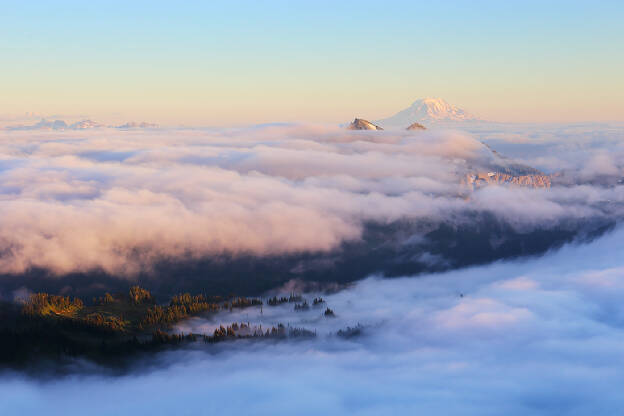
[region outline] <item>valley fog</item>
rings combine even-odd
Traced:
[[[269,322],[276,320],[317,331],[316,339],[281,342],[243,340],[217,345],[197,344],[186,349],[160,355],[155,365],[140,366],[121,376],[103,376],[99,369],[77,361],[74,374],[45,381],[5,372],[0,381],[0,412],[4,414],[109,414],[113,413],[192,414],[212,412],[245,413],[252,405],[255,414],[313,413],[383,414],[397,413],[492,414],[610,414],[622,405],[624,318],[620,306],[624,291],[624,259],[619,255],[624,236],[621,228],[589,244],[568,245],[539,259],[501,263],[415,278],[382,279],[371,277],[333,294],[304,293],[308,299],[322,294],[327,306],[335,310],[336,318],[323,318],[320,310],[294,312],[291,305],[260,308],[234,313],[224,312],[216,317],[191,319],[176,326],[178,331],[212,330],[214,322]],[[348,338],[337,336],[335,331],[360,324],[361,333]]]
[[[47,290],[70,295],[100,296],[102,291],[126,291],[131,284],[140,283],[165,298],[180,291],[259,295],[292,280],[349,283],[373,274],[392,276],[410,275],[487,263],[499,259],[539,254],[574,240],[589,240],[613,227],[622,218],[624,154],[619,125],[512,125],[479,123],[466,125],[467,132],[443,126],[425,131],[351,131],[329,126],[291,124],[228,129],[129,129],[95,128],[82,131],[0,131],[0,190],[0,288],[5,299],[22,292]],[[510,183],[494,184],[486,184],[494,179]]]

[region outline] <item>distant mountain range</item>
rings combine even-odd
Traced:
[[[373,123],[386,129],[404,129],[413,124],[416,123],[426,126],[439,123],[452,123],[472,121],[480,121],[477,117],[460,108],[448,103],[444,100],[440,98],[423,98],[413,102],[411,106],[403,110],[388,118],[373,121]]]
[[[116,126],[116,128],[123,129],[132,129],[137,128],[141,129],[150,128],[158,128],[159,126],[160,125],[154,123],[140,122],[141,123],[133,122],[129,122],[122,125]]]
[[[62,120],[49,120],[43,119],[37,123],[30,125],[20,125],[7,127],[7,130],[81,130],[107,127],[121,129],[135,129],[158,128],[158,124],[143,122],[138,123],[136,122],[130,122],[116,126],[107,126],[98,122],[88,119],[69,124]]]

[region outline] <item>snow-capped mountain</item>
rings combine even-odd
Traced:
[[[385,128],[397,128],[404,129],[414,123],[419,123],[425,126],[438,123],[453,122],[478,121],[478,118],[462,109],[448,103],[444,100],[440,98],[426,98],[417,100],[409,107],[388,118],[375,121],[375,124],[379,125]]]

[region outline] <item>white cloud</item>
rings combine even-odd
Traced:
[[[624,194],[621,186],[578,185],[542,190],[487,188],[465,199],[460,182],[463,173],[477,169],[490,158],[488,151],[471,135],[453,131],[431,131],[412,135],[401,132],[362,132],[303,125],[223,130],[174,130],[120,131],[112,129],[78,132],[0,132],[0,273],[20,273],[34,266],[48,269],[57,274],[98,269],[120,275],[132,275],[162,259],[195,259],[227,252],[261,255],[335,250],[342,242],[360,239],[365,222],[388,223],[403,219],[471,221],[465,212],[491,212],[523,232],[541,228],[551,228],[568,219],[583,221],[593,218],[620,217]],[[605,157],[604,149],[580,168],[582,176],[599,165],[613,174],[624,158],[619,145],[612,144],[616,150]],[[578,140],[569,152],[561,151],[555,164],[576,166]],[[596,159],[608,157],[609,164]]]
[[[502,263],[413,278],[386,279],[368,278],[341,292],[323,295],[338,316],[334,319],[322,319],[320,309],[294,313],[291,305],[256,309],[222,313],[208,319],[195,318],[179,326],[181,330],[210,331],[217,323],[246,322],[268,325],[277,321],[317,329],[318,337],[313,340],[272,343],[239,342],[214,345],[199,344],[198,348],[159,355],[156,366],[121,376],[104,376],[92,371],[41,382],[6,373],[0,379],[0,411],[4,414],[84,414],[85,410],[94,415],[144,413],[157,414],[191,414],[218,411],[225,414],[248,412],[259,414],[385,414],[506,415],[613,414],[624,405],[620,387],[624,381],[621,346],[624,341],[624,321],[620,306],[624,290],[624,260],[620,254],[624,233],[621,229],[587,245],[571,245],[539,259]],[[359,323],[365,325],[363,336],[346,340],[330,335],[338,329]]]

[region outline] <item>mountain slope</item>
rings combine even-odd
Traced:
[[[551,175],[547,175],[539,170],[529,166],[519,163],[500,154],[485,143],[483,144],[486,150],[485,159],[479,167],[476,167],[467,173],[461,182],[471,190],[475,190],[490,185],[505,185],[536,188],[550,188],[552,180]]]
[[[430,124],[449,122],[457,122],[474,121],[478,120],[475,116],[462,109],[448,103],[444,100],[439,98],[425,98],[417,100],[409,107],[388,118],[375,121],[376,124],[386,128],[397,128],[404,129],[414,123]]]

